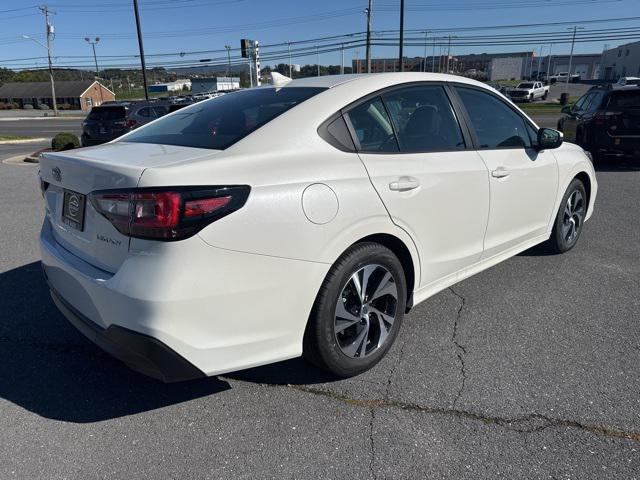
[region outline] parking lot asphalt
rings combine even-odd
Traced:
[[[548,255],[537,247],[439,293],[411,310],[389,355],[371,371],[346,381],[333,379],[299,359],[200,381],[166,385],[136,374],[102,352],[69,325],[52,304],[40,271],[37,238],[43,210],[36,180],[37,166],[0,165],[0,414],[0,478],[42,479],[145,478],[402,479],[431,478],[640,479],[640,226],[640,165],[604,165],[597,171],[600,188],[594,215],[575,249],[563,255]],[[286,295],[265,308],[282,308]]]

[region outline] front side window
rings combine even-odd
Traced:
[[[466,149],[461,130],[443,86],[419,86],[394,91],[383,95],[383,99],[394,125],[401,152],[412,153]]]
[[[181,109],[170,116],[163,117],[157,121],[133,132],[121,141],[139,143],[162,144],[223,150],[240,140],[283,113],[326,89],[318,87],[298,87],[270,88],[265,87],[231,93]]]
[[[473,127],[477,135],[480,149],[525,148],[531,147],[531,141],[527,132],[526,122],[521,116],[500,100],[492,95],[475,89],[463,87],[455,87],[469,116]]]
[[[387,152],[398,152],[398,146],[391,121],[379,96],[356,106],[351,109],[347,114],[355,133],[358,144],[357,146],[359,151],[372,153]]]

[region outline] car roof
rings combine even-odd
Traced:
[[[347,83],[355,82],[380,83],[381,87],[413,81],[430,81],[463,83],[486,87],[484,83],[465,77],[454,75],[434,73],[410,72],[391,72],[387,73],[357,74],[332,75],[295,79],[283,85],[282,88],[299,87],[308,87],[331,88]]]

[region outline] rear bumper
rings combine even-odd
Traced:
[[[105,329],[97,325],[83,315],[61,297],[52,287],[50,291],[53,300],[57,307],[74,326],[90,340],[112,356],[122,361],[133,370],[165,382],[174,382],[207,377],[204,373],[157,339],[148,336],[113,324]]]
[[[42,265],[57,304],[70,321],[100,346],[138,371],[169,381],[190,378],[203,374],[210,376],[296,357],[302,353],[302,340],[307,320],[317,293],[330,265],[226,250],[207,245],[198,235],[178,242],[133,241],[129,254],[115,273],[105,272],[86,262],[58,244],[53,236],[49,220],[45,219],[40,238]]]

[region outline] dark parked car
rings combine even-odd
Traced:
[[[594,88],[581,97],[574,106],[567,106],[562,109],[563,115],[558,122],[558,129],[563,132],[565,140],[576,143],[592,153],[594,158],[617,157],[629,157],[640,160],[640,88],[619,90],[599,88]]]
[[[170,108],[166,105],[141,102],[137,103],[126,103],[103,105],[94,107],[83,122],[83,131],[81,137],[82,146],[91,146],[108,142],[134,129],[168,113]]]

